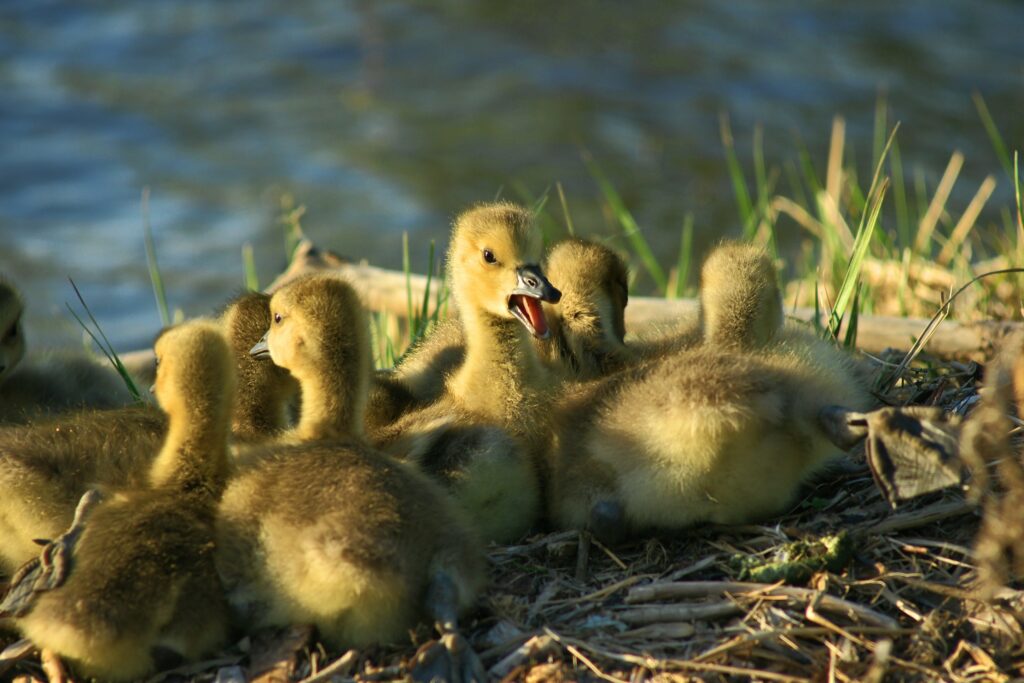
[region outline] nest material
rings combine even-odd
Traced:
[[[654,534],[613,550],[575,531],[533,536],[520,544],[490,548],[492,581],[477,610],[463,620],[463,629],[493,680],[526,681],[596,680],[623,681],[756,680],[770,681],[1005,680],[1024,674],[1024,590],[1001,585],[990,600],[982,600],[973,545],[979,530],[980,510],[959,489],[930,494],[893,510],[875,485],[868,470],[855,454],[809,484],[791,510],[768,524],[725,527],[705,526],[673,534]],[[157,676],[155,680],[228,681],[379,681],[405,678],[418,646],[434,635],[422,625],[405,645],[346,652],[326,652],[307,629],[294,628],[247,638],[216,658]],[[981,374],[974,364],[940,363],[923,359],[910,370],[905,381],[882,399],[891,404],[927,404],[962,410],[976,399]],[[0,677],[26,676],[42,680],[58,676],[50,659],[37,660],[24,650],[0,665]]]

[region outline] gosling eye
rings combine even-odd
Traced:
[[[279,325],[282,321],[282,317],[280,313],[275,313],[274,316],[274,322]]]
[[[493,252],[489,249],[484,249],[483,254],[484,260],[489,264],[494,264],[497,260]]]
[[[4,342],[13,342],[17,334],[18,328],[18,323],[16,322],[7,332],[3,339]]]

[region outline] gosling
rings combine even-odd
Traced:
[[[115,681],[132,680],[152,672],[157,666],[156,656],[193,660],[223,645],[227,636],[227,608],[213,562],[215,505],[228,472],[228,440],[234,372],[228,347],[215,325],[196,321],[168,330],[157,340],[155,349],[159,364],[154,391],[170,422],[167,436],[148,473],[148,485],[142,488],[108,494],[83,522],[78,518],[72,546],[58,549],[71,559],[51,588],[40,592],[27,591],[19,583],[35,581],[34,572],[22,572],[10,593],[23,596],[20,604],[6,606],[18,629],[35,644],[69,660],[82,675]]]
[[[256,357],[266,357],[292,374],[300,383],[301,407],[298,426],[277,442],[250,450],[246,464],[231,481],[220,503],[217,527],[217,567],[238,623],[251,627],[313,624],[329,647],[340,648],[399,641],[421,617],[433,619],[444,636],[443,644],[456,670],[478,672],[479,664],[468,647],[456,647],[458,614],[472,604],[485,579],[480,544],[463,514],[437,485],[419,472],[370,448],[360,436],[371,367],[368,323],[357,297],[348,284],[332,276],[316,275],[292,281],[271,298],[272,323],[264,339],[251,350]]]
[[[701,522],[744,523],[778,513],[792,500],[800,483],[840,451],[821,411],[832,404],[863,408],[870,399],[848,357],[806,331],[781,324],[781,297],[770,261],[751,246],[730,245],[709,256],[702,275],[702,342],[656,357],[602,381],[579,385],[559,406],[553,444],[554,462],[549,507],[557,526],[590,529],[605,541],[616,542],[644,528],[681,528]]]

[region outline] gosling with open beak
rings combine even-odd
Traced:
[[[540,301],[556,304],[561,299],[561,292],[548,281],[539,265],[529,264],[517,268],[517,285],[509,295],[507,301],[509,310],[537,339],[547,339],[550,335],[550,330]]]

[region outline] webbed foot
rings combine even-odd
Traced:
[[[623,509],[619,502],[611,500],[603,500],[594,504],[591,508],[589,518],[589,528],[594,537],[603,544],[609,546],[617,545],[626,540],[628,533],[628,527]]]
[[[410,673],[411,679],[417,683],[483,683],[486,679],[486,674],[478,657],[464,637],[456,631],[444,634],[439,640],[427,643],[421,647],[414,657]]]

